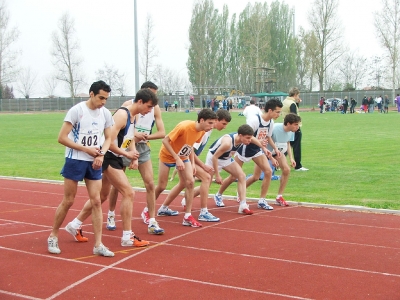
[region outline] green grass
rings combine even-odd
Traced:
[[[321,115],[317,112],[305,112],[301,114],[303,121],[302,164],[311,170],[307,172],[292,172],[284,195],[287,200],[344,205],[358,205],[376,208],[400,209],[400,203],[398,195],[399,179],[398,147],[400,143],[400,115],[394,111],[387,114],[351,114],[326,113]],[[0,130],[1,141],[0,154],[1,160],[0,175],[47,179],[62,180],[60,173],[64,160],[64,147],[57,143],[57,138],[65,113],[10,114],[0,114]],[[162,114],[167,133],[179,122],[186,119],[195,120],[197,116],[194,112],[188,113],[179,113],[170,112]],[[239,117],[237,112],[232,112],[233,119],[224,132],[213,131],[210,143],[226,132],[233,132],[245,121],[244,117]],[[161,141],[152,141],[152,157],[155,181],[157,182],[158,166],[158,152],[161,145]],[[133,186],[140,187],[144,186],[138,171],[126,171]],[[261,180],[251,186],[247,192],[247,197],[259,197]],[[278,189],[279,181],[272,181],[267,197],[274,198]],[[245,163],[244,168],[246,174],[252,173],[254,163]],[[236,195],[234,183],[227,191],[226,195]],[[210,193],[215,193],[219,187],[214,183],[210,189]],[[177,177],[174,182],[168,183],[168,190],[177,182]],[[204,151],[200,158],[204,160],[206,154]],[[280,117],[276,122],[283,122]]]

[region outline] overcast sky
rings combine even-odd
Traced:
[[[58,21],[63,13],[68,11],[75,20],[75,25],[81,48],[81,55],[84,59],[84,68],[87,85],[79,92],[87,92],[89,86],[95,79],[95,72],[106,63],[127,74],[128,90],[129,94],[134,94],[134,75],[135,71],[134,58],[134,0],[70,0],[66,1],[54,0],[5,0],[10,14],[10,25],[19,28],[20,36],[15,46],[23,52],[19,61],[20,68],[30,67],[37,75],[39,85],[42,86],[42,79],[54,71],[50,56],[52,32],[56,30]],[[177,71],[181,75],[187,76],[186,67],[188,44],[188,32],[193,4],[192,0],[137,0],[138,18],[139,50],[141,46],[141,35],[148,13],[152,16],[154,23],[154,31],[155,41],[159,54],[155,62]],[[340,0],[339,15],[345,31],[343,43],[367,57],[384,54],[378,45],[373,24],[374,20],[374,12],[380,9],[380,1],[350,0]],[[288,5],[295,8],[295,17],[296,31],[301,26],[308,28],[307,14],[311,7],[313,0],[285,0]],[[253,3],[258,1],[224,0],[213,0],[215,7],[221,10],[224,3],[228,4],[230,15],[241,12],[249,2]],[[56,94],[62,96],[68,95],[68,91],[60,85]],[[42,88],[38,87],[32,97],[45,96]]]

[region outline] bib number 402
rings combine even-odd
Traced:
[[[84,146],[97,146],[98,144],[98,139],[97,135],[92,136],[90,135],[86,136],[86,135],[82,137],[81,144]]]

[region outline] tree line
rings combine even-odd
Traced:
[[[400,76],[398,71],[400,31],[400,0],[381,0],[382,9],[374,13],[375,35],[384,52],[381,57],[367,58],[350,49],[343,41],[344,28],[338,12],[339,0],[314,0],[308,13],[309,31],[301,27],[296,35],[294,31],[294,10],[282,1],[275,0],[269,5],[265,2],[249,3],[239,15],[229,15],[229,4],[224,5],[222,11],[215,8],[212,0],[201,0],[194,5],[189,32],[189,58],[187,64],[191,83],[200,89],[222,86],[233,86],[247,93],[254,93],[271,89],[287,91],[290,86],[297,85],[306,91],[348,91],[358,89],[368,80],[375,90],[387,85],[394,89],[399,86]],[[389,66],[391,73],[385,71]]]

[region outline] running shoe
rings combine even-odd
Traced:
[[[294,170],[296,171],[308,171],[309,169],[302,167],[300,168]]]
[[[217,207],[223,207],[226,205],[223,202],[223,200],[222,195],[219,195],[215,194],[214,196],[214,200],[216,204]]]
[[[282,196],[278,197],[276,199],[276,204],[282,206],[289,206]]]
[[[154,221],[150,223],[148,227],[148,233],[151,234],[160,235],[164,234],[164,229],[160,228],[157,221]]]
[[[281,176],[277,175],[273,175],[271,178],[271,180],[280,180]]]
[[[200,213],[198,219],[199,221],[214,222],[219,222],[220,220],[220,218],[216,217],[209,212],[208,211],[204,213]]]
[[[196,221],[192,215],[191,215],[186,219],[187,218],[183,218],[183,220],[182,225],[186,226],[197,227],[202,227],[202,224]]]
[[[121,239],[121,246],[126,247],[132,246],[137,247],[141,247],[148,246],[149,244],[149,242],[144,240],[141,240],[139,237],[135,236],[132,232],[131,237],[129,240],[125,240]]]
[[[115,217],[113,216],[108,216],[107,221],[106,229],[109,230],[113,231],[116,230]]]
[[[254,212],[249,209],[249,206],[246,202],[245,204],[241,204],[239,207],[238,212],[239,214],[252,215],[253,213]]]
[[[73,236],[76,241],[81,242],[87,242],[88,240],[88,238],[83,236],[81,226],[77,229],[74,229],[71,224],[71,221],[70,224],[69,222],[65,228],[65,230]]]
[[[181,204],[183,208],[184,212],[186,208],[186,200],[184,197],[181,202]]]
[[[175,216],[179,215],[179,212],[178,211],[174,211],[169,208],[165,209],[160,208],[157,213],[157,216]]]
[[[60,254],[61,252],[58,245],[58,239],[57,237],[49,236],[48,239],[48,252],[54,254]]]
[[[112,252],[106,247],[102,244],[101,243],[98,247],[94,247],[93,250],[93,254],[108,257],[113,257],[114,255],[114,253]]]
[[[269,205],[265,199],[263,200],[259,200],[258,203],[258,208],[260,208],[266,210],[273,210],[273,207]]]
[[[141,214],[141,217],[143,221],[145,224],[149,224],[149,218],[150,220],[149,212],[144,209]]]

